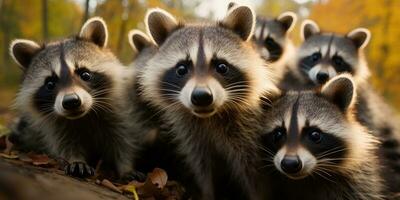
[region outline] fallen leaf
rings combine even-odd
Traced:
[[[13,152],[9,152],[11,153],[0,153],[0,156],[7,159],[17,159],[19,157],[17,153]]]
[[[122,193],[121,194],[123,193],[121,190],[108,180],[107,179],[103,179],[100,184],[105,187],[109,188],[109,189],[118,193]]]
[[[165,186],[167,182],[168,176],[167,178],[167,173],[163,170],[159,168],[154,168],[153,172],[149,173],[146,180],[142,186],[137,188],[137,191],[140,197],[147,197],[145,198],[152,197],[156,197],[163,196],[162,193]]]
[[[149,178],[151,182],[152,183],[158,187],[156,188],[163,189],[167,183],[168,178],[167,174],[164,170],[159,168],[155,168],[148,176],[148,180]]]
[[[28,154],[28,155],[32,160],[32,164],[38,166],[44,165],[48,165],[50,161],[49,157],[47,155],[41,154],[35,154],[31,153],[33,154]]]
[[[139,198],[138,194],[136,190],[136,188],[132,183],[131,185],[127,185],[121,188],[124,188],[122,189],[125,193],[126,192],[133,194],[134,200],[139,200]]]

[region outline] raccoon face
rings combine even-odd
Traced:
[[[147,64],[142,76],[144,88],[144,94],[157,105],[164,109],[183,109],[201,118],[207,118],[222,110],[249,107],[258,103],[260,95],[265,91],[270,91],[272,83],[265,81],[265,77],[268,73],[263,61],[254,50],[248,41],[252,34],[255,21],[254,15],[251,9],[245,6],[239,6],[230,10],[227,16],[217,24],[190,24],[186,25],[180,24],[169,14],[164,11],[156,10],[150,11],[146,17],[149,32],[153,39],[160,47],[157,53]]]
[[[105,110],[110,109],[107,102],[110,97],[113,80],[116,75],[118,66],[111,66],[119,63],[112,54],[103,48],[107,42],[107,29],[103,20],[99,18],[92,18],[86,22],[82,29],[78,38],[64,40],[59,42],[51,43],[42,47],[32,41],[24,40],[15,40],[11,45],[10,51],[16,62],[20,65],[24,72],[24,78],[23,83],[17,98],[17,104],[18,108],[28,113],[39,114],[39,116],[56,116],[72,120],[85,116],[90,110]]]
[[[353,126],[349,117],[349,113],[354,103],[355,95],[355,87],[350,76],[342,75],[333,79],[323,86],[321,92],[290,92],[277,101],[273,106],[273,110],[267,114],[266,119],[268,119],[267,125],[263,131],[265,133],[262,137],[262,145],[265,155],[266,166],[272,166],[290,179],[301,179],[311,175],[315,175],[324,177],[328,174],[345,168],[345,163],[354,161],[356,156],[352,148],[357,148],[361,145],[357,141],[364,141],[362,134],[359,133],[362,128]],[[359,149],[366,148],[367,145],[365,145]]]
[[[275,62],[281,58],[285,50],[287,44],[289,41],[287,34],[291,32],[296,22],[297,18],[296,14],[292,12],[285,12],[275,19],[269,19],[262,17],[257,17],[255,32],[253,38],[253,42],[256,44],[263,59],[270,62]]]
[[[302,23],[302,37],[304,41],[299,50],[298,66],[300,70],[307,79],[312,81],[314,84],[319,85],[323,84],[338,74],[345,73],[349,73],[356,77],[357,75],[361,78],[367,78],[368,70],[360,53],[366,46],[370,39],[370,34],[369,30],[362,28],[358,28],[343,36],[333,34],[321,33],[317,24],[309,19]]]

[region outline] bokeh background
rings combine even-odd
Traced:
[[[129,63],[133,55],[127,40],[127,34],[129,30],[135,28],[144,29],[143,18],[147,8],[154,7],[164,8],[179,17],[187,19],[204,18],[218,19],[225,16],[227,5],[231,0],[0,0],[0,125],[9,123],[14,115],[10,107],[17,92],[20,81],[21,71],[12,61],[8,53],[9,42],[16,38],[26,38],[41,42],[54,40],[76,34],[84,21],[91,16],[102,16],[108,24],[110,34],[109,46],[124,63]],[[250,5],[257,10],[258,14],[274,17],[285,11],[289,10],[298,13],[300,20],[291,36],[295,42],[299,44],[299,25],[302,20],[308,18],[314,19],[323,30],[345,33],[357,27],[365,27],[370,29],[372,33],[372,40],[366,51],[367,57],[372,74],[371,82],[374,86],[396,110],[400,108],[400,41],[400,0],[236,0],[236,2]]]

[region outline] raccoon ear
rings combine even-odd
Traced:
[[[369,30],[365,28],[358,28],[351,31],[351,32],[347,34],[347,37],[352,40],[354,44],[355,44],[357,48],[361,49],[365,48],[368,44],[370,40],[371,36],[371,34]]]
[[[351,108],[353,104],[354,104],[356,96],[355,85],[351,76],[351,75],[346,74],[342,74],[342,75],[337,76],[329,81],[323,86],[321,90],[321,94],[337,106],[339,107],[339,108],[342,112],[346,112],[350,106]]]
[[[14,61],[24,70],[28,69],[29,66],[34,56],[42,49],[40,45],[35,42],[30,40],[18,39],[13,41],[12,41],[10,45],[10,54]]]
[[[179,24],[178,22],[171,14],[164,10],[157,8],[156,9],[152,9],[148,10],[145,18],[145,22],[148,35],[151,36],[152,40],[158,45],[160,46],[175,29],[178,28]]]
[[[100,47],[104,47],[107,45],[108,39],[108,33],[107,26],[103,19],[99,17],[93,17],[85,22],[85,23],[82,27],[80,32],[79,37],[86,39],[94,43]]]
[[[232,8],[238,5],[238,4],[234,2],[230,2],[228,5],[227,9],[228,11]]]
[[[314,21],[307,19],[305,20],[304,20],[301,26],[301,37],[303,41],[307,39],[311,36],[320,33],[320,29],[317,24]]]
[[[289,12],[285,12],[278,16],[277,21],[281,24],[282,24],[284,29],[286,32],[287,33],[292,31],[297,21],[297,15],[293,12],[287,11]]]
[[[146,34],[139,30],[133,29],[135,30],[131,30],[128,34],[128,37],[129,43],[133,49],[136,53],[141,52],[142,50],[146,48],[154,45],[151,40]]]
[[[219,24],[226,28],[230,29],[240,36],[242,39],[246,41],[250,39],[253,34],[256,19],[255,15],[253,11],[250,7],[246,6],[235,6],[229,10],[227,16],[222,20],[223,21]]]

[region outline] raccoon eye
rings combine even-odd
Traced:
[[[317,53],[313,53],[311,56],[311,58],[313,62],[318,62],[316,61],[320,60],[321,56],[321,53],[319,52],[315,52]]]
[[[275,45],[275,41],[270,37],[267,37],[264,42],[266,46],[270,46],[268,47]]]
[[[273,142],[277,144],[281,142],[284,139],[286,135],[285,136],[285,131],[281,128],[276,129],[273,133]]]
[[[56,85],[56,83],[54,79],[50,78],[48,78],[47,80],[46,78],[45,85],[47,90],[51,91],[55,89]]]
[[[340,57],[338,56],[334,56],[332,60],[333,60],[334,65],[338,66],[342,66],[344,64],[344,60]]]
[[[84,81],[90,81],[92,78],[92,74],[91,73],[87,71],[84,71],[80,73],[80,78]]]
[[[221,63],[216,66],[216,71],[220,74],[225,74],[227,73],[229,69],[227,65],[223,63]]]
[[[311,131],[308,136],[309,136],[309,139],[313,142],[317,144],[321,142],[322,138],[322,136],[321,132],[320,132],[316,130],[312,131]]]
[[[178,77],[182,77],[188,73],[188,67],[185,65],[179,65],[176,69],[176,73]]]

